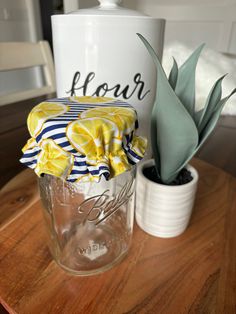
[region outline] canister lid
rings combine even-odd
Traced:
[[[93,15],[100,16],[102,15],[109,16],[113,15],[118,16],[122,16],[143,17],[149,17],[137,11],[128,9],[123,7],[119,5],[121,2],[121,0],[98,0],[100,3],[100,5],[92,8],[84,9],[80,9],[76,11],[68,13],[74,15]]]

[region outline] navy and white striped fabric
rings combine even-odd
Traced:
[[[95,165],[87,164],[87,158],[76,150],[71,144],[66,135],[66,130],[69,123],[78,119],[78,117],[83,111],[97,107],[117,107],[134,108],[125,102],[117,100],[113,100],[101,103],[81,103],[71,98],[56,98],[45,101],[48,103],[57,103],[65,105],[70,109],[62,114],[51,118],[44,121],[40,131],[31,142],[34,144],[28,144],[27,148],[24,152],[20,162],[33,169],[37,168],[38,157],[42,150],[40,143],[47,139],[52,140],[55,144],[63,149],[66,153],[71,155],[71,161],[72,165],[69,172],[66,176],[65,179],[70,182],[74,182],[89,174],[99,180],[102,175],[108,180],[110,176],[110,172],[109,165],[103,161],[99,162]],[[138,153],[132,149],[132,142],[134,134],[134,129],[129,135],[125,135],[122,143],[122,147],[127,157],[128,162],[133,165],[140,161],[143,158],[142,153]],[[138,126],[137,120],[135,123],[135,130]]]

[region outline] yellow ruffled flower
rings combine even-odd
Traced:
[[[39,176],[44,173],[53,175],[59,177],[64,177],[68,172],[70,168],[72,163],[71,160],[71,154],[65,151],[60,147],[54,143],[55,142],[51,139],[46,139],[41,142],[40,146],[41,148],[41,152],[39,153],[37,165],[35,169],[35,171]]]

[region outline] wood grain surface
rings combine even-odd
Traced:
[[[11,180],[1,189],[0,194],[1,203],[0,214],[0,230],[7,227],[8,223],[12,223],[14,219],[15,219],[25,211],[38,200],[39,200],[39,196],[37,186],[37,182],[36,177],[33,171],[29,169],[25,169],[24,171],[19,174],[13,179]]]
[[[190,225],[183,235],[169,239],[156,238],[145,233],[135,225],[132,247],[126,259],[112,269],[102,274],[89,277],[77,277],[69,275],[59,268],[52,259],[47,248],[41,209],[36,190],[36,186],[29,174],[25,173],[9,183],[2,192],[4,212],[10,210],[8,214],[3,214],[1,207],[2,227],[0,238],[0,265],[1,273],[0,290],[1,302],[10,313],[31,314],[44,313],[76,314],[103,313],[165,313],[169,314],[190,313],[236,313],[236,239],[235,235],[236,225],[236,180],[228,174],[202,161],[194,160],[192,164],[199,170],[200,178],[196,201]],[[22,206],[18,202],[21,192],[23,197],[27,194],[27,202]],[[11,204],[16,204],[17,210],[11,210]]]

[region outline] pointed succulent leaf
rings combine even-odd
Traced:
[[[194,118],[195,102],[195,78],[196,66],[201,52],[205,44],[202,44],[201,46],[197,48],[185,62],[179,69],[178,74],[177,85],[176,83],[175,91],[180,100],[183,104],[190,115]]]
[[[173,57],[173,65],[169,75],[169,79],[168,79],[170,84],[174,91],[176,86],[178,75],[178,66],[176,61]]]
[[[198,128],[200,134],[201,132],[207,124],[212,114],[215,109],[221,98],[222,92],[222,82],[224,78],[227,75],[224,75],[216,81],[211,90],[207,98],[206,103],[204,107],[204,111],[203,111],[199,121],[198,124]]]
[[[232,96],[236,93],[236,88],[234,88],[231,93],[220,101],[216,106],[215,111],[218,110],[218,109],[221,105],[222,102],[224,106],[225,104],[228,100]]]
[[[197,127],[198,125],[204,110],[204,108],[200,110],[196,112],[195,111],[194,118],[194,120]]]
[[[200,134],[199,139],[200,140],[199,145],[197,149],[199,149],[202,145],[213,130],[220,116],[222,110],[224,106],[228,100],[232,95],[236,93],[236,87],[228,96],[219,101],[207,124]]]
[[[153,154],[154,159],[155,161],[155,165],[157,172],[157,173],[160,178],[160,170],[161,172],[160,165],[160,156],[159,149],[156,142],[157,126],[156,116],[157,114],[157,107],[155,104],[153,107],[151,118],[151,143]]]
[[[153,124],[155,127],[152,134],[152,142],[153,152],[158,151],[159,155],[157,159],[159,158],[161,180],[165,183],[169,183],[177,177],[176,171],[196,148],[198,144],[198,134],[197,129],[193,120],[181,102],[178,98],[170,85],[159,60],[155,52],[146,39],[142,35],[138,34],[138,35],[146,47],[152,57],[157,69],[157,89],[156,96],[152,118]]]
[[[214,112],[212,116],[210,122],[209,120],[208,124],[200,136],[200,138],[198,146],[196,148],[180,166],[176,171],[175,175],[177,175],[181,169],[183,169],[197,152],[202,145],[208,137],[213,130],[220,116],[222,110],[225,104],[230,97],[235,93],[236,93],[236,89],[234,89],[228,96],[218,102],[220,103],[217,104],[217,108]]]

